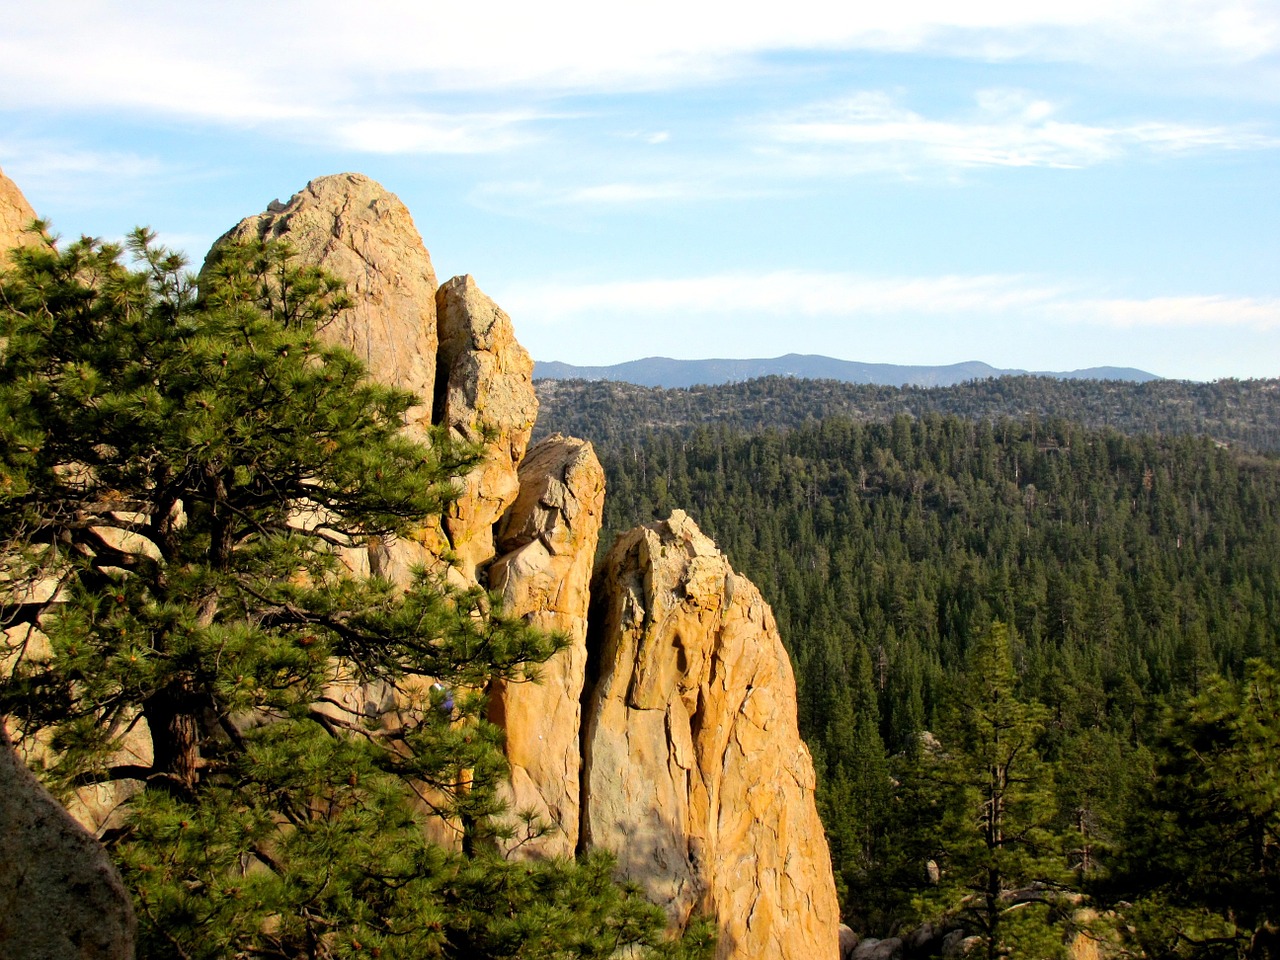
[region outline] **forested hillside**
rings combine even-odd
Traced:
[[[772,603],[798,672],[802,729],[818,761],[820,802],[842,886],[846,919],[880,935],[923,918],[960,915],[991,878],[973,866],[974,849],[955,848],[960,813],[984,787],[964,779],[992,764],[975,732],[974,708],[996,702],[1026,738],[1013,782],[1028,795],[986,798],[990,806],[1027,819],[1018,835],[1040,856],[1015,869],[1001,847],[999,885],[1112,895],[1145,904],[1160,891],[1141,922],[1130,920],[1127,938],[1145,955],[1182,955],[1202,939],[1236,942],[1255,933],[1240,920],[1239,905],[1229,926],[1187,891],[1169,891],[1169,876],[1187,877],[1185,864],[1156,877],[1158,856],[1135,852],[1141,837],[1171,857],[1182,848],[1154,826],[1152,791],[1168,800],[1177,759],[1168,709],[1194,712],[1193,697],[1226,698],[1253,658],[1275,663],[1280,650],[1280,462],[1195,436],[1130,436],[1058,420],[972,420],[930,412],[864,424],[846,416],[746,434],[724,423],[695,429],[640,430],[631,418],[695,419],[717,391],[636,392],[654,404],[586,407],[572,426],[594,434],[609,482],[604,543],[633,524],[685,508]],[[1167,389],[1162,422],[1191,426],[1191,409],[1212,407],[1237,437],[1276,437],[1256,411],[1275,400],[1275,384],[1147,385]],[[1062,388],[1102,401],[1121,392],[1110,387],[1031,381],[977,383],[947,400],[972,403],[972,412],[1006,396],[1009,403],[1059,402]],[[765,380],[736,388],[755,408],[736,411],[734,427],[776,409],[775,423],[799,421],[799,384]],[[871,409],[943,401],[948,391],[863,390],[818,384],[834,404],[855,394]],[[1053,955],[1026,930],[1014,956]],[[1131,428],[1142,414],[1135,397],[1105,409],[1123,410]],[[1171,906],[1185,893],[1195,922]],[[579,391],[617,391],[617,385],[577,385]],[[1261,821],[1275,831],[1274,801]]]
[[[772,377],[731,384],[665,390],[605,381],[538,381],[541,408],[537,431],[544,435],[556,431],[592,439],[596,444],[635,439],[654,427],[720,424],[740,430],[795,426],[841,414],[859,420],[886,420],[903,413],[918,416],[933,412],[977,420],[1065,418],[1091,427],[1109,427],[1128,434],[1184,434],[1209,436],[1221,442],[1257,451],[1280,452],[1280,380],[1222,380],[1211,383],[1163,380],[1142,383],[1021,376],[970,381],[956,386],[931,388],[863,385],[835,381]]]

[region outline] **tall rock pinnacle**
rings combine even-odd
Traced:
[[[508,799],[514,812],[533,810],[554,832],[526,843],[519,836],[511,846],[521,856],[573,856],[577,844],[580,821],[580,712],[587,655],[586,640],[591,572],[602,522],[605,491],[605,474],[589,442],[555,435],[534,446],[519,467],[519,495],[498,528],[499,557],[489,569],[490,587],[500,592],[506,613],[524,616],[536,628],[564,633],[570,643],[542,667],[539,683],[500,684],[490,694],[491,717],[506,731],[506,754],[512,770]]]
[[[771,613],[755,586],[738,574],[688,516],[677,509],[669,520],[636,529],[618,539],[593,579],[589,656],[594,664],[585,703],[582,845],[612,850],[623,873],[638,884],[681,927],[695,910],[719,920],[718,959],[837,957],[839,917],[828,848],[813,798],[815,780],[811,757],[798,732],[794,676]]]
[[[537,414],[537,400],[532,383],[533,360],[515,338],[510,317],[482,292],[471,275],[455,277],[440,286],[436,298],[439,332],[436,419],[461,439],[483,444],[484,460],[463,479],[464,493],[444,516],[444,527],[463,575],[475,580],[477,567],[494,557],[493,527],[516,498],[520,484],[516,471],[527,448]]]

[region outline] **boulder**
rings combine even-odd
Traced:
[[[859,942],[858,934],[845,924],[841,923],[838,930],[839,942],[839,952],[840,960],[852,960],[855,949]]]
[[[853,960],[902,960],[904,953],[904,943],[900,938],[894,937],[881,940],[869,938],[860,942],[853,952]]]
[[[526,451],[537,414],[537,400],[532,383],[533,360],[516,340],[510,318],[467,275],[453,278],[440,286],[436,296],[439,342],[436,408],[438,421],[460,439],[483,445],[483,460],[463,480],[463,494],[444,515],[444,529],[464,577],[475,580],[477,568],[494,557],[493,526],[514,501],[519,488],[517,468]]]
[[[8,258],[8,251],[15,247],[36,243],[36,239],[27,229],[36,217],[35,212],[17,186],[0,169],[0,269],[4,266]]]
[[[981,949],[983,942],[982,938],[978,936],[966,936],[964,929],[951,930],[943,939],[941,951],[942,958],[951,958],[962,957]]]
[[[488,570],[490,587],[501,594],[504,611],[523,617],[536,628],[565,634],[569,645],[541,667],[538,683],[498,683],[490,692],[490,718],[506,731],[505,750],[511,767],[510,804],[512,811],[532,811],[552,832],[526,842],[519,836],[505,847],[517,856],[573,856],[579,838],[581,757],[579,734],[582,691],[587,654],[586,641],[590,577],[602,520],[605,488],[605,475],[590,443],[555,435],[532,447],[519,467],[519,494],[497,529],[499,557]]]
[[[620,872],[666,910],[674,928],[683,926],[694,912],[715,916],[719,927],[718,959],[834,957],[839,951],[839,918],[827,843],[814,805],[814,771],[809,753],[798,733],[794,676],[770,610],[753,584],[738,574],[688,516],[677,510],[668,520],[636,529],[618,539],[593,580],[588,648],[590,677],[585,697],[582,845],[605,848],[617,855]]]
[[[129,960],[134,956],[135,920],[130,899],[118,874],[101,845],[74,820],[25,767],[0,726],[0,955],[7,960]]]
[[[940,928],[930,922],[925,922],[902,938],[907,956],[923,958],[935,955],[941,947],[943,932]]]
[[[354,352],[368,367],[374,380],[414,392],[423,402],[409,414],[409,427],[425,427],[431,423],[431,404],[435,389],[437,333],[435,310],[436,277],[428,253],[405,205],[393,194],[363,174],[346,173],[316,178],[286,203],[273,201],[263,213],[245,218],[214,244],[211,256],[228,240],[277,239],[289,241],[304,262],[319,266],[345,280],[354,306],[323,329],[322,338]]]

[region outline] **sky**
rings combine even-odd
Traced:
[[[1280,0],[896,0],[892,2],[651,0],[630,2],[346,1],[0,0],[0,166],[61,235],[118,238],[140,223],[198,263],[216,236],[320,175],[357,170],[379,181],[408,205],[441,279],[467,272],[512,316],[517,336],[537,360],[603,365],[644,357],[743,358],[812,353],[865,362],[942,365],[977,359],[1005,369],[1058,370],[1122,365],[1183,379],[1280,377]]]

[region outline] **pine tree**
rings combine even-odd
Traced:
[[[1038,756],[1037,745],[1044,719],[1043,707],[1018,699],[1008,629],[997,622],[971,647],[942,732],[942,752],[937,761],[936,775],[942,790],[941,883],[927,905],[951,914],[981,935],[988,959],[1005,956],[1052,957],[1062,953],[1063,935],[1054,925],[1062,919],[1062,895],[1065,876],[1064,842],[1054,828],[1052,769]]]
[[[705,948],[705,943],[665,944],[657,909],[611,883],[607,859],[519,866],[502,861],[489,843],[503,766],[499,732],[483,720],[483,689],[494,679],[517,679],[556,651],[559,642],[501,614],[482,590],[458,591],[423,573],[407,591],[347,573],[341,551],[422,527],[455,495],[451,480],[479,456],[438,433],[421,445],[400,431],[413,395],[371,383],[358,360],[315,336],[347,303],[340,281],[295,262],[277,242],[230,247],[196,289],[181,260],[138,230],[128,243],[141,269],[124,266],[120,247],[84,238],[60,250],[53,240],[17,253],[0,291],[0,540],[14,668],[0,687],[0,718],[51,748],[44,778],[62,792],[110,781],[133,793],[123,824],[106,838],[137,901],[142,955],[160,957],[608,957],[627,944],[668,952]],[[149,748],[140,759],[120,760],[121,742],[143,732]],[[369,703],[352,709],[335,701],[334,690],[360,690]],[[428,825],[458,832],[456,843],[432,843]]]
[[[1130,841],[1114,891],[1118,899],[1136,901],[1126,911],[1131,942],[1146,956],[1157,958],[1238,958],[1274,960],[1280,952],[1280,670],[1255,660],[1242,681],[1234,682],[1218,677],[1207,680],[1201,693],[1173,713],[1159,747],[1157,772],[1141,805],[1134,808],[1128,830]]]

